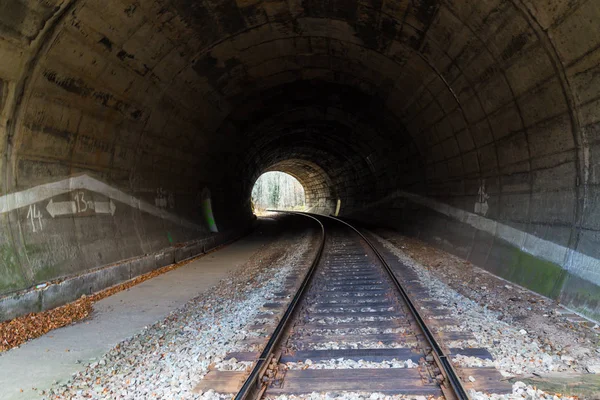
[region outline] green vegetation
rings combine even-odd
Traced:
[[[276,172],[268,172],[260,176],[254,186],[252,193],[252,201],[255,213],[260,213],[267,209],[292,210],[303,210],[305,203],[305,196],[304,189],[298,180],[286,173],[274,171]]]

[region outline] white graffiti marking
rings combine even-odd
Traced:
[[[28,210],[27,217],[30,221],[32,228],[33,232],[35,233],[43,230],[42,217],[41,211],[39,210],[35,204],[31,205],[30,205]],[[36,230],[36,223],[37,222],[38,227]]]
[[[55,218],[56,216],[67,215],[76,213],[76,209],[77,210],[75,201],[55,202],[51,199],[45,208],[52,218]]]
[[[481,215],[486,216],[489,208],[488,204],[488,200],[490,196],[486,193],[485,185],[485,181],[482,181],[478,191],[478,196],[477,200],[475,204],[474,211],[477,214]]]
[[[188,228],[196,230],[205,230],[203,227],[148,203],[138,199],[87,175],[80,175],[59,181],[41,185],[22,191],[0,196],[0,214],[5,213],[33,205],[39,202],[49,200],[56,196],[74,191],[85,190],[99,193],[107,197],[111,200],[105,204],[94,203],[94,208],[100,207],[100,214],[109,211],[113,215],[116,208],[114,201],[121,202],[146,213]],[[72,210],[77,204],[60,205],[59,207],[64,207],[63,211]],[[37,215],[38,225],[41,226],[41,216],[37,208],[32,213]],[[79,198],[79,202],[86,201],[87,207],[91,207],[85,198]],[[54,211],[54,205],[49,207]],[[80,204],[83,210],[85,205]],[[73,203],[78,202],[75,198]]]
[[[85,200],[85,193],[83,192],[77,192],[74,197],[77,207],[77,211],[78,213],[82,213],[88,211],[88,209],[93,209],[94,204],[93,201],[89,201]]]
[[[166,209],[167,207],[171,209],[175,208],[175,202],[173,194],[166,191],[161,187],[157,189],[157,195],[155,198],[155,206],[161,208]]]
[[[75,196],[76,201],[54,202],[52,198],[46,206],[47,211],[53,219],[57,216],[68,215],[76,215],[94,211],[97,214],[109,214],[114,216],[116,209],[116,205],[110,200],[107,202],[101,202],[86,200],[83,192],[78,192]]]
[[[95,212],[98,214],[109,214],[114,215],[114,214],[116,210],[116,206],[112,201],[112,200],[107,201],[109,202],[96,202],[92,203],[94,206]]]

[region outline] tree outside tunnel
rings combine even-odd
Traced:
[[[261,175],[254,185],[252,192],[252,203],[255,214],[260,215],[264,213],[267,209],[290,210],[300,211],[305,209],[305,193],[304,188],[300,182],[295,178],[287,173],[276,171],[268,172]]]

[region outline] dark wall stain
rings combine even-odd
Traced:
[[[334,5],[334,0],[302,0],[302,6],[305,16],[310,17],[328,17],[332,16]],[[347,3],[351,3],[350,1]]]
[[[95,101],[103,106],[114,110],[120,113],[125,116],[130,115],[130,105],[116,98],[111,94],[105,92],[97,91],[93,91],[92,97]]]
[[[180,17],[197,33],[196,36],[204,45],[209,45],[220,39],[220,31],[217,20],[213,14],[203,1],[191,0],[173,0],[172,4]]]
[[[32,131],[37,131],[71,142],[74,140],[74,133],[52,127],[47,126],[37,123],[26,123],[25,126]]]
[[[56,72],[52,71],[46,70],[43,74],[48,81],[57,85],[69,92],[77,94],[83,97],[87,97],[93,92],[92,88],[86,86],[84,82],[80,79],[69,78],[65,77],[60,77]]]
[[[218,21],[218,23],[223,33],[230,35],[246,29],[246,25],[244,20],[235,0],[217,0],[213,6],[214,16]]]
[[[112,42],[106,37],[104,37],[98,42],[103,45],[110,51],[112,51]]]
[[[133,4],[132,4],[124,10],[124,12],[127,16],[131,18],[135,13],[136,10],[139,5],[137,2]]]
[[[198,59],[194,63],[193,68],[200,76],[207,77],[209,81],[213,81],[221,75],[221,72],[216,72],[223,69],[217,66],[218,60],[208,53]]]
[[[138,120],[140,119],[142,115],[142,111],[140,110],[136,110],[130,113],[130,114],[133,119]]]
[[[258,7],[253,5],[244,7],[238,9],[240,13],[247,25],[252,26],[259,24],[263,21],[268,19],[265,11],[262,7]]]
[[[496,64],[493,64],[485,69],[480,76],[478,80],[482,82],[486,81],[497,74],[500,70]]]
[[[412,49],[419,50],[423,41],[424,37],[420,35],[412,35],[408,37],[408,43]]]
[[[379,49],[379,31],[369,24],[360,24],[355,27],[355,33],[357,37],[361,39],[365,46],[372,49]]]
[[[380,44],[381,31],[379,29],[378,18],[380,14],[377,10],[363,7],[360,7],[357,11],[357,19],[355,27],[356,36],[360,38],[367,47],[374,49],[378,49]]]
[[[135,109],[131,111],[132,106],[114,97],[112,94],[94,89],[86,85],[81,79],[77,79],[59,76],[56,72],[47,70],[43,74],[49,82],[51,82],[71,93],[79,95],[84,98],[91,98],[97,103],[107,108],[117,111],[125,116],[131,117],[135,119],[139,119],[143,113],[141,110]]]
[[[416,16],[425,26],[429,26],[433,22],[438,6],[438,0],[416,0],[412,2],[412,6],[414,10]]]
[[[523,49],[528,42],[529,38],[529,34],[525,32],[513,37],[506,48],[502,51],[501,56],[502,60],[506,61],[513,57],[517,53]]]
[[[423,24],[423,31],[409,37],[409,45],[416,50],[420,50],[421,47],[425,38],[425,34],[429,27],[433,23],[438,7],[439,0],[414,0],[411,7],[412,11],[417,19]]]
[[[107,153],[111,151],[112,147],[111,143],[104,140],[98,138],[80,134],[78,137],[77,146],[76,144],[77,149],[87,153],[93,153],[102,152]]]
[[[400,27],[397,21],[394,19],[384,15],[381,15],[381,35],[380,39],[381,41],[380,46],[381,48],[385,47],[390,44],[390,42],[396,38],[398,32]]]
[[[212,85],[222,90],[226,84],[225,80],[233,74],[233,70],[243,66],[239,59],[233,58],[226,60],[223,66],[218,65],[219,61],[209,53],[196,60],[192,68],[201,76],[206,77],[211,84]]]
[[[331,0],[331,8],[330,17],[333,18],[344,20],[351,22],[356,22],[358,13],[358,1],[354,0]]]
[[[126,58],[133,59],[135,58],[133,54],[127,53],[126,51],[122,50],[121,50],[117,53],[117,57],[122,60],[124,61]]]

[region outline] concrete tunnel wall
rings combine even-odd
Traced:
[[[307,189],[307,203],[316,212],[329,213],[341,199],[341,215],[402,229],[448,248],[503,276],[547,294],[592,317],[600,316],[600,207],[599,196],[600,4],[593,0],[364,0],[253,0],[13,0],[0,4],[0,197],[0,296],[5,296],[4,310],[17,308],[19,292],[54,279],[87,276],[98,268],[138,257],[157,257],[186,243],[219,242],[251,224],[249,198],[253,182],[262,172],[278,169],[296,176]],[[205,207],[210,198],[219,235]],[[43,298],[32,296],[31,307],[44,307]],[[127,276],[123,275],[88,287],[96,288]],[[72,287],[87,287],[83,278]],[[129,276],[140,271],[128,265]]]

